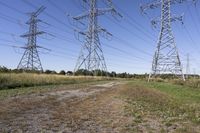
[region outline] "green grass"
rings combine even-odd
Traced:
[[[133,83],[137,84],[141,84],[146,87],[151,88],[153,88],[157,90],[161,91],[165,93],[167,93],[167,94],[172,96],[178,100],[186,102],[198,102],[196,103],[200,102],[200,89],[187,86],[179,85],[175,85],[171,83],[159,82],[160,83],[156,82],[152,82],[148,83],[141,81],[137,81],[132,83],[135,84]]]
[[[132,128],[129,129],[129,131],[138,132],[142,125],[146,124],[146,128],[150,131],[153,131],[149,125],[154,120],[164,128],[160,129],[159,132],[167,131],[167,128],[177,124],[180,126],[177,130],[182,130],[185,125],[182,123],[189,122],[188,129],[192,129],[196,127],[196,125],[200,124],[200,89],[190,87],[181,85],[175,85],[171,83],[159,82],[152,82],[148,83],[144,81],[136,80],[137,81],[132,81],[125,85],[123,90],[121,93],[127,104],[125,107],[125,112],[127,116],[131,116],[133,119]]]
[[[74,76],[55,75],[39,74],[22,73],[18,74],[12,73],[0,73],[0,90],[7,89],[13,89],[18,88],[39,86],[50,85],[70,84],[74,84],[87,82],[96,81],[109,80],[108,78],[98,77],[94,78],[94,77]]]

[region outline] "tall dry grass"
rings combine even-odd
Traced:
[[[0,89],[7,89],[21,87],[39,86],[44,85],[64,84],[70,84],[87,82],[94,81],[104,80],[107,78],[103,77],[93,77],[75,76],[55,75],[40,74],[22,73],[17,74],[15,73],[0,73]]]
[[[200,88],[200,79],[187,79],[186,81],[180,80],[174,80],[170,81],[173,82],[173,83],[178,85],[182,85],[194,88]]]

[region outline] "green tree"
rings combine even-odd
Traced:
[[[63,70],[62,70],[58,73],[61,75],[65,75],[67,73]]]

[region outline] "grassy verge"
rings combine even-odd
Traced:
[[[38,94],[43,95],[43,93],[51,91],[71,89],[88,88],[86,87],[97,84],[101,84],[109,82],[110,81],[102,80],[100,81],[94,81],[84,82],[69,84],[47,85],[40,86],[28,87],[22,87],[15,89],[6,89],[0,90],[0,99],[4,99],[8,97],[13,97],[27,95],[34,94]]]
[[[125,85],[121,93],[123,97],[126,100],[127,104],[125,107],[125,111],[126,115],[131,116],[133,119],[132,125],[127,126],[128,131],[139,132],[145,131],[152,132],[168,132],[172,131],[177,132],[199,132],[196,128],[199,123],[200,125],[200,90],[179,85],[175,85],[168,83],[162,83],[155,82],[147,83],[143,81],[133,81]]]
[[[111,80],[111,78],[95,77],[96,78],[92,77],[76,76],[70,76],[54,75],[38,74],[22,73],[18,74],[12,73],[6,73],[4,74],[0,73],[0,90],[7,89],[13,89],[23,87],[28,87],[39,86],[50,85],[67,84],[73,84],[89,82],[107,80]]]
[[[180,79],[166,79],[156,78],[158,79],[154,79],[151,81],[158,82],[166,82],[170,83],[168,82],[175,84],[175,85],[179,85],[192,88],[196,88],[200,89],[200,79],[198,78],[194,78],[186,79],[186,81],[184,81]]]
[[[194,79],[190,78],[192,79],[186,79],[186,81],[178,80],[172,80],[171,82],[178,85],[181,85],[194,88],[199,88],[200,90],[200,79],[198,79],[192,78]]]

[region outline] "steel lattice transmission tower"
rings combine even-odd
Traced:
[[[191,55],[187,54],[187,59],[186,72],[186,78],[189,78],[190,72],[190,56]]]
[[[37,45],[37,36],[46,33],[38,30],[38,23],[43,21],[39,20],[41,19],[37,19],[38,15],[45,10],[45,7],[42,6],[35,12],[30,13],[30,18],[26,24],[30,25],[29,26],[29,32],[21,36],[22,37],[28,38],[28,42],[25,47],[20,47],[26,50],[25,51],[18,65],[17,69],[28,70],[32,70],[43,71],[42,65],[40,60],[37,48],[44,48],[42,47]]]
[[[170,8],[172,4],[183,3],[181,2],[188,1],[195,1],[193,0],[157,0],[155,1],[141,6],[142,13],[148,9],[153,9],[157,8],[161,6],[161,19],[160,24],[161,22],[161,27],[159,37],[157,44],[156,50],[153,58],[152,67],[152,71],[149,76],[149,81],[153,75],[154,78],[156,75],[165,74],[171,74],[175,75],[183,80],[185,80],[184,74],[183,73],[182,66],[177,48],[176,46],[175,39],[172,32],[171,22],[176,21],[182,21],[182,17],[184,16],[177,17],[179,16],[173,16],[172,17]],[[156,24],[158,21],[153,20],[152,23],[152,24]]]
[[[78,70],[83,69],[93,72],[96,70],[98,70],[106,72],[107,70],[107,68],[102,48],[99,37],[99,33],[103,33],[111,36],[113,35],[106,30],[107,29],[101,28],[98,24],[98,17],[110,12],[113,15],[117,15],[121,16],[115,9],[112,4],[112,1],[110,0],[106,0],[105,3],[106,3],[108,7],[106,8],[99,8],[98,9],[97,4],[99,0],[83,0],[84,3],[89,9],[90,10],[85,12],[81,15],[80,15],[73,17],[73,21],[74,20],[82,24],[87,25],[87,31],[82,31],[76,30],[79,34],[84,36],[84,43],[82,46],[74,71],[75,72]],[[87,24],[86,24],[82,21],[87,20]],[[93,75],[96,75],[94,72]]]

